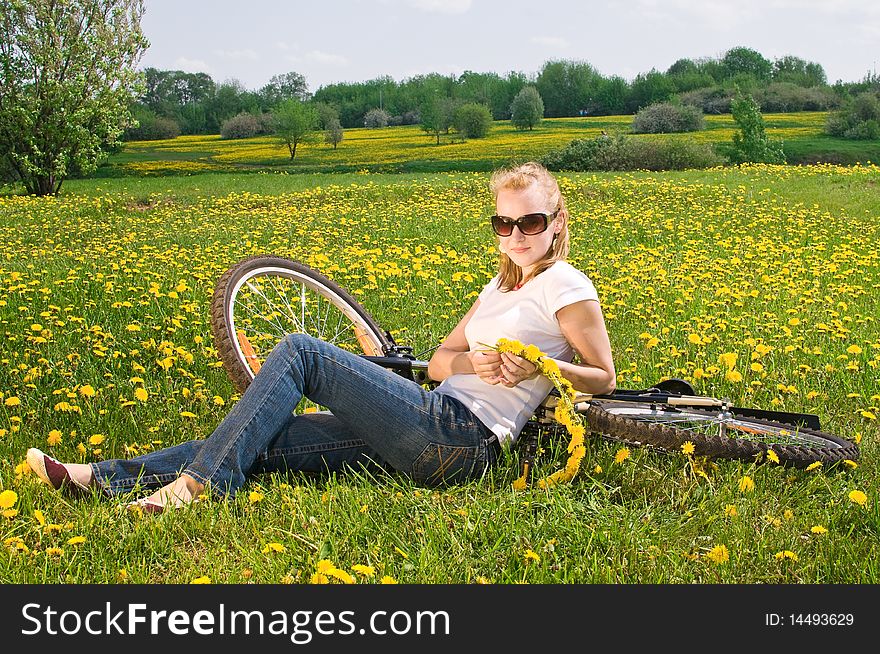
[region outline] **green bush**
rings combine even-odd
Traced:
[[[147,140],[160,140],[176,138],[181,132],[180,127],[177,122],[170,118],[158,116],[152,111],[144,107],[135,107],[132,112],[134,118],[138,125],[127,128],[124,133],[124,140],[128,141]]]
[[[739,130],[733,135],[732,144],[729,150],[729,158],[732,163],[759,163],[784,164],[786,160],[781,143],[770,140],[766,135],[764,121],[757,103],[751,95],[738,95],[731,104],[731,112]]]
[[[880,138],[880,99],[875,92],[865,91],[846,101],[841,109],[828,116],[825,129],[826,133],[843,138],[857,140],[872,140]]]
[[[826,111],[839,105],[839,100],[835,93],[828,87],[804,87],[788,82],[777,82],[757,91],[755,97],[762,111],[772,113],[806,111]]]
[[[457,108],[454,115],[453,124],[456,130],[461,134],[467,138],[484,138],[488,133],[492,123],[492,117],[491,112],[488,107],[482,104],[474,103],[464,104]]]
[[[651,105],[642,109],[634,116],[631,129],[635,133],[672,133],[698,131],[705,128],[705,123],[701,109],[688,105],[680,105],[664,102]]]
[[[547,153],[541,163],[550,170],[583,171],[674,170],[701,169],[721,165],[723,160],[710,145],[685,139],[648,139],[629,137],[619,134],[613,137],[603,135],[593,139],[575,139],[563,148]]]

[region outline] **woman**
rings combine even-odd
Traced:
[[[430,359],[428,373],[439,385],[430,392],[392,372],[327,343],[302,334],[289,334],[274,348],[246,392],[210,436],[133,458],[86,464],[62,464],[34,447],[28,451],[27,462],[41,479],[55,488],[82,492],[94,485],[110,496],[127,493],[136,487],[157,489],[150,496],[131,503],[148,513],[187,504],[204,492],[235,494],[253,474],[292,470],[323,472],[378,465],[410,475],[416,482],[429,485],[477,478],[500,458],[501,447],[511,444],[552,386],[527,359],[485,348],[502,337],[532,344],[556,360],[563,375],[580,391],[597,394],[611,392],[616,382],[609,341],[595,288],[588,278],[565,261],[569,249],[568,212],[556,180],[540,164],[530,163],[493,173],[490,186],[495,198],[496,214],[490,219],[500,250],[499,271]],[[292,414],[303,395],[333,413]],[[576,352],[580,363],[570,362]]]

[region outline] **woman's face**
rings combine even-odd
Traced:
[[[548,206],[546,197],[539,191],[538,186],[534,184],[522,190],[501,189],[496,196],[496,214],[513,220],[530,213],[548,213],[548,227],[544,232],[533,235],[524,235],[517,226],[508,237],[498,236],[500,249],[515,263],[522,268],[524,276],[527,276],[535,265],[544,259],[553,242],[554,236],[564,228],[564,213],[558,214],[555,220],[549,221],[556,207]]]

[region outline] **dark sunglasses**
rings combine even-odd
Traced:
[[[547,229],[549,222],[555,219],[560,210],[558,209],[551,214],[539,213],[532,213],[524,215],[514,220],[506,216],[494,215],[491,218],[491,224],[494,232],[498,235],[504,237],[510,236],[513,232],[514,227],[518,227],[523,235],[536,235],[542,233]]]

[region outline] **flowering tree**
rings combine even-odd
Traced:
[[[73,173],[86,174],[94,170],[107,149],[116,144],[124,129],[132,122],[129,106],[140,90],[140,76],[134,67],[149,44],[139,27],[144,10],[142,0],[0,0],[0,158],[5,158],[29,193],[37,195],[57,194],[64,179]]]

